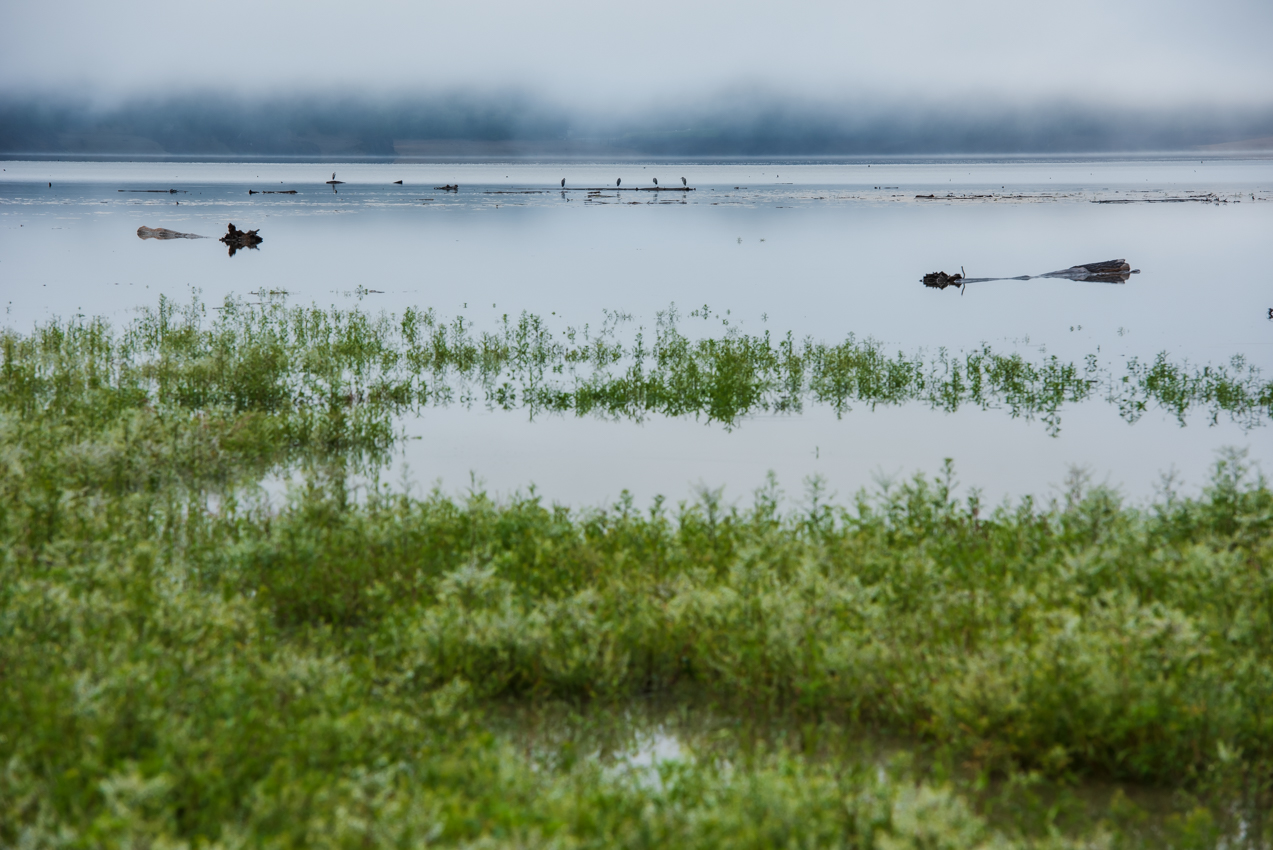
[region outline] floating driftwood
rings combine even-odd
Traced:
[[[229,246],[229,256],[234,256],[239,249],[255,249],[264,240],[258,234],[258,230],[241,231],[229,222],[227,234],[218,240]]]
[[[137,231],[137,236],[142,239],[157,239],[161,240],[180,239],[200,239],[207,238],[197,234],[179,232],[164,228],[152,228],[145,226],[140,226]]]
[[[404,184],[402,180],[397,180],[392,182],[395,185],[400,185]]]
[[[260,194],[280,194],[293,195],[297,194],[297,190],[249,190],[249,195]]]
[[[174,189],[162,190],[157,190],[153,189],[149,190],[121,189],[116,190],[121,193],[154,193],[167,194],[188,193],[187,190],[178,190]]]
[[[459,187],[457,183],[456,185],[447,185],[436,187],[434,187],[435,191],[446,191],[457,192]]]
[[[1057,278],[1078,281],[1116,283],[1125,283],[1132,274],[1138,274],[1141,270],[1132,268],[1125,258],[1073,266],[1069,268],[1034,276],[967,278],[962,273],[950,275],[942,271],[927,274],[921,279],[924,285],[933,288],[944,289],[951,285],[960,288],[969,283],[1005,280],[1025,280],[1049,278]]]

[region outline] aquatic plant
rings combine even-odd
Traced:
[[[660,315],[651,341],[640,328],[626,341],[620,327],[629,318],[610,313],[599,330],[555,329],[542,317],[527,313],[481,332],[461,315],[447,322],[431,311],[406,310],[400,318],[352,310],[288,307],[278,300],[252,305],[231,297],[209,322],[205,306],[196,300],[182,310],[166,299],[118,333],[99,320],[50,322],[26,337],[8,331],[0,339],[4,360],[0,375],[8,406],[72,403],[104,415],[140,408],[265,415],[279,427],[293,451],[350,439],[372,452],[385,448],[391,416],[437,404],[637,419],[652,415],[696,416],[732,429],[757,412],[799,413],[807,403],[824,404],[843,416],[856,406],[917,404],[952,412],[968,405],[1041,420],[1051,433],[1059,433],[1064,405],[1105,398],[1131,423],[1155,405],[1184,421],[1199,408],[1214,423],[1223,413],[1245,428],[1260,426],[1273,414],[1273,383],[1240,357],[1220,366],[1176,363],[1162,353],[1148,366],[1133,358],[1119,371],[1090,355],[1079,365],[1053,356],[1036,362],[985,347],[956,354],[947,351],[888,354],[880,343],[851,335],[837,343],[744,333],[724,320],[722,336],[693,338],[683,333],[674,308]]]

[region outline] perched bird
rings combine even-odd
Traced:
[[[658,181],[657,178],[653,178],[653,181],[656,187],[658,185]]]
[[[686,178],[682,177],[681,179],[683,184],[683,186],[687,186],[687,183]]]
[[[561,180],[561,186],[564,190],[565,182],[566,182],[564,176]]]
[[[616,187],[619,187],[621,184],[621,178],[620,178],[616,180]]]

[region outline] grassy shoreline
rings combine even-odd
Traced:
[[[748,846],[951,847],[982,846],[1205,846],[1268,834],[1259,816],[1273,798],[1273,489],[1235,453],[1222,454],[1203,492],[1134,505],[1077,477],[1055,502],[989,505],[953,496],[953,468],[831,505],[814,489],[797,512],[783,509],[776,483],[758,490],[750,507],[726,506],[710,491],[693,503],[573,510],[531,498],[414,498],[380,486],[352,493],[349,472],[371,468],[395,438],[390,415],[420,403],[420,380],[446,370],[481,377],[481,356],[422,360],[426,335],[371,316],[231,305],[206,329],[197,303],[183,315],[166,303],[119,334],[98,322],[46,325],[28,337],[4,335],[0,410],[0,844],[30,846]],[[628,707],[654,696],[691,714],[701,707],[729,720],[681,759],[657,767],[658,782],[591,757],[569,732],[544,760],[501,731],[501,713],[564,706],[621,727]],[[1071,824],[1031,788],[1075,789],[1108,780],[1169,790],[1173,810],[1153,820],[1118,795]],[[709,364],[697,386],[719,386],[735,344],[693,342],[663,331],[667,377]],[[881,767],[841,742],[882,735],[904,742],[916,757]],[[286,467],[299,481],[282,507],[258,498],[261,476]],[[1264,410],[1258,375],[1233,410]],[[516,355],[511,360],[534,378],[538,354]]]

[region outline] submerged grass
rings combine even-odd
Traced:
[[[815,487],[800,510],[785,509],[775,483],[742,508],[706,491],[697,503],[575,511],[529,498],[413,498],[378,487],[351,495],[346,472],[392,443],[389,415],[442,398],[490,404],[511,372],[520,392],[584,363],[594,388],[641,379],[726,392],[674,410],[729,422],[773,398],[804,399],[818,376],[858,374],[831,397],[894,399],[929,373],[904,357],[868,367],[826,367],[827,349],[768,346],[754,338],[692,341],[664,326],[652,354],[603,334],[559,342],[530,316],[496,336],[413,313],[402,319],[227,303],[217,319],[166,303],[120,333],[97,321],[45,325],[28,337],[4,336],[0,400],[0,844],[8,846],[838,846],[853,847],[1088,846],[1263,846],[1273,771],[1273,490],[1234,453],[1220,456],[1210,485],[1195,497],[1167,491],[1143,508],[1078,478],[1056,502],[987,506],[953,496],[952,470],[900,483],[846,505],[825,504]],[[649,695],[735,719],[740,729],[791,728],[782,740],[732,733],[658,770],[658,781],[586,758],[537,759],[499,733],[494,717],[508,707],[556,703],[616,712]],[[1096,778],[1174,789],[1176,814],[1132,830],[1140,813],[1122,796],[1080,827],[1066,827],[1054,805],[1017,820],[1038,780],[1070,788]],[[1249,415],[1266,385],[1163,364],[1127,376],[1173,404],[1168,385]],[[974,391],[965,366],[943,386],[953,399],[1015,399],[1003,387],[1067,386],[1068,377],[986,352]],[[924,758],[882,769],[826,742],[884,734],[910,743]],[[303,480],[281,508],[258,498],[252,486],[266,471],[298,466]],[[787,388],[743,391],[771,355]],[[846,363],[872,362],[869,345],[844,343]],[[610,415],[640,395],[614,388]]]
[[[1240,356],[1223,365],[1193,366],[1161,354],[1148,364],[1132,358],[1120,371],[1103,365],[1094,354],[1078,364],[1051,357],[1035,362],[986,347],[964,353],[887,353],[880,343],[850,335],[839,344],[742,333],[725,320],[719,337],[693,338],[684,334],[675,308],[660,315],[651,341],[641,328],[625,339],[621,329],[631,318],[610,313],[599,330],[553,330],[543,318],[527,313],[480,332],[461,316],[447,322],[430,311],[407,310],[400,318],[352,310],[288,307],[278,301],[255,305],[228,298],[211,319],[198,299],[183,308],[166,299],[119,332],[101,320],[50,322],[24,337],[7,331],[1,338],[0,384],[7,408],[73,404],[78,409],[61,411],[71,423],[90,427],[137,408],[190,411],[206,416],[261,414],[284,430],[275,442],[289,450],[383,448],[389,439],[388,416],[425,407],[447,404],[637,419],[652,415],[695,416],[733,428],[759,412],[798,412],[808,403],[827,405],[842,415],[854,407],[916,403],[951,412],[968,405],[1041,420],[1057,434],[1064,405],[1101,398],[1113,404],[1131,422],[1156,405],[1184,421],[1196,409],[1215,422],[1224,414],[1246,428],[1262,425],[1273,415],[1273,383]]]

